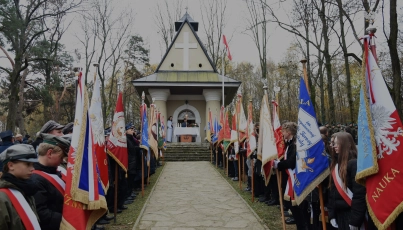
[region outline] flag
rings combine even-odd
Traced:
[[[156,111],[156,106],[155,104],[151,104],[150,107],[150,115],[149,130],[148,128],[149,134],[149,145],[154,154],[157,160],[158,158],[158,143],[157,130]]]
[[[276,140],[274,134],[274,130],[272,125],[272,121],[270,112],[270,108],[267,95],[264,95],[262,101],[260,114],[259,131],[258,152],[257,150],[258,159],[260,155],[261,156],[263,176],[264,176],[266,186],[268,185],[270,178],[271,171],[273,163],[272,161],[277,158],[277,154],[278,154],[276,146]]]
[[[164,148],[164,140],[163,129],[161,123],[161,115],[162,114],[158,113],[157,118],[157,127],[158,133],[157,131],[158,139],[158,148],[160,149]]]
[[[141,125],[141,134],[140,147],[147,151],[147,152],[151,152],[149,151],[149,147],[148,126],[147,107],[147,106],[144,102],[140,107]]]
[[[212,131],[211,132],[212,126],[212,115],[210,110],[209,108],[208,117],[208,121],[206,129],[206,135],[207,141],[211,143],[212,141],[211,137]]]
[[[302,77],[300,79],[300,94],[299,101],[298,124],[297,139],[296,143],[297,147],[297,161],[295,171],[295,180],[294,189],[296,202],[300,204],[308,194],[326,178],[329,174],[329,170],[328,159],[325,150],[324,143],[322,140],[317,121],[315,112],[308,93],[306,86]]]
[[[364,38],[364,51],[363,66],[362,97],[363,103],[360,103],[360,108],[358,120],[358,136],[359,140],[356,178],[359,182],[365,180],[367,206],[369,213],[378,229],[383,230],[387,228],[403,210],[403,193],[398,191],[403,191],[403,145],[403,130],[402,123],[379,68],[369,47],[369,37]]]
[[[81,79],[82,75],[80,72],[77,90],[76,110],[71,144],[68,155],[67,173],[64,199],[63,206],[62,221],[60,227],[61,230],[82,229],[91,229],[95,222],[106,213],[106,204],[105,195],[100,178],[98,167],[96,165],[96,157],[92,147],[92,138],[91,122],[88,111],[88,97],[87,90]]]
[[[91,120],[91,125],[93,140],[93,150],[95,153],[97,161],[97,165],[99,170],[102,183],[105,193],[108,190],[109,184],[108,167],[105,142],[104,127],[102,108],[102,102],[100,94],[100,81],[98,77],[95,80],[93,92],[92,96],[91,105],[89,109],[89,116]]]
[[[223,138],[224,152],[226,152],[227,151],[229,146],[230,146],[231,140],[231,132],[229,124],[229,112],[227,111],[225,112],[224,125],[224,140]]]
[[[212,139],[213,144],[215,144],[218,140],[219,129],[219,125],[216,117],[214,120],[214,133]]]
[[[220,118],[218,130],[218,143],[221,143],[224,139],[224,122],[225,116],[224,118],[225,114],[225,109],[223,105],[220,110]]]
[[[227,53],[228,57],[228,59],[232,61],[232,58],[229,48],[225,35],[223,35],[223,42],[226,48]]]
[[[247,133],[247,138],[248,142],[247,149],[247,157],[249,157],[255,150],[257,146],[256,145],[256,135],[254,129],[253,119],[252,114],[253,110],[252,104],[251,100],[248,105],[248,114]]]
[[[285,145],[283,136],[282,131],[282,127],[280,123],[279,118],[277,111],[278,104],[274,101],[272,101],[273,107],[273,124],[274,134],[276,142],[276,146],[278,154],[278,159],[282,159],[284,157],[285,149]]]
[[[241,143],[246,139],[247,133],[247,121],[243,107],[242,100],[242,95],[240,94],[238,94],[238,102],[237,111],[238,121],[239,125],[238,125],[239,139],[239,143]]]
[[[238,134],[237,129],[237,117],[236,108],[233,112],[232,117],[232,121],[231,138],[231,143],[235,144],[234,145],[235,154],[237,154],[238,154],[239,150]],[[236,155],[236,159],[238,159],[238,156]]]
[[[165,124],[164,121],[165,119],[163,115],[161,121],[161,126],[163,138],[163,149],[165,150],[167,149],[166,138]]]
[[[107,145],[107,152],[123,170],[127,172],[128,162],[128,155],[126,137],[125,123],[124,110],[122,98],[122,92],[119,92],[116,106],[112,124],[111,131]]]

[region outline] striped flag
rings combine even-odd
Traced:
[[[212,116],[211,111],[209,108],[208,117],[208,121],[206,129],[206,135],[207,141],[211,143],[212,142],[211,135],[213,133],[212,130],[212,125],[213,127],[212,120]]]
[[[235,144],[234,145],[235,154],[238,154],[239,150],[238,134],[237,129],[237,119],[236,108],[233,112],[232,117],[232,121],[231,138],[231,143]],[[238,155],[236,155],[237,160],[238,159]]]
[[[226,152],[231,143],[231,130],[229,124],[229,113],[228,109],[225,113],[224,124],[224,137],[223,142],[224,148],[224,152]]]
[[[238,130],[237,128],[239,135],[239,143],[241,143],[246,139],[247,135],[247,121],[243,107],[242,100],[242,96],[239,92],[238,97],[238,104],[237,108],[238,118]]]
[[[100,174],[102,183],[105,193],[108,189],[109,185],[108,166],[107,156],[106,152],[105,143],[104,126],[102,110],[102,102],[100,94],[100,81],[98,77],[95,80],[90,109],[89,110],[89,116],[91,120],[91,124],[93,140],[93,149],[96,155],[97,159],[97,165],[99,169]]]
[[[274,101],[272,101],[273,107],[273,123],[274,135],[276,140],[276,144],[278,155],[277,159],[281,159],[284,157],[285,149],[285,145],[283,136],[282,131],[282,127],[280,123],[279,117],[277,111],[278,104]]]
[[[256,140],[256,136],[254,128],[253,118],[252,113],[253,115],[253,108],[251,100],[248,105],[248,113],[247,138],[248,142],[247,149],[247,157],[249,157],[255,150],[257,146]]]
[[[92,148],[93,137],[92,136],[91,123],[88,112],[88,97],[87,90],[81,78],[82,74],[80,72],[77,90],[76,110],[71,144],[68,156],[66,183],[63,207],[62,220],[60,227],[61,230],[82,229],[91,229],[95,222],[106,213],[106,204],[105,195],[100,178],[99,171],[96,165],[96,156]]]
[[[226,39],[225,35],[223,35],[223,42],[226,48],[227,53],[229,61],[230,60],[232,60],[232,58],[229,48],[229,46]]]

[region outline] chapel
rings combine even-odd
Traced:
[[[144,91],[147,103],[151,103],[153,98],[155,104],[163,117],[165,125],[169,116],[173,116],[173,142],[180,142],[180,135],[192,135],[192,142],[201,142],[205,140],[208,120],[208,111],[211,110],[213,119],[215,118],[219,119],[220,108],[224,99],[224,106],[228,105],[236,94],[241,82],[219,74],[216,67],[212,61],[197,34],[198,30],[198,22],[195,22],[186,11],[185,15],[178,21],[174,23],[176,34],[173,40],[154,73],[150,75],[131,81],[140,95]],[[187,118],[187,127],[180,127],[185,118]],[[224,98],[222,98],[222,82],[224,79]]]

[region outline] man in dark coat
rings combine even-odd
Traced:
[[[56,169],[62,162],[64,157],[67,156],[69,150],[70,142],[61,137],[48,134],[40,134],[43,141],[38,147],[38,161],[40,162],[34,164],[35,171],[31,178],[35,182],[38,187],[38,192],[34,195],[37,212],[40,220],[40,225],[42,229],[53,230],[59,229],[62,218],[62,214],[64,197],[64,192],[57,188],[60,186],[63,188],[64,182],[61,178],[61,173]]]
[[[0,137],[2,141],[2,145],[0,145],[0,154],[8,148],[13,145],[12,139],[13,135],[12,131],[8,130],[0,133]],[[1,160],[0,163],[0,175],[2,170],[3,168],[3,164]]]
[[[39,132],[40,135],[40,133],[51,134],[57,136],[63,136],[63,134],[62,130],[64,127],[64,126],[52,120],[50,120],[46,123],[45,123]],[[32,143],[32,145],[36,151],[39,144],[43,142],[43,140],[41,136],[38,136],[36,140]]]

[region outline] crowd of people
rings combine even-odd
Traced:
[[[340,125],[335,126],[325,125],[319,128],[328,158],[331,175],[320,184],[323,189],[324,205],[326,220],[326,229],[331,230],[356,230],[360,229],[373,230],[377,229],[369,216],[365,199],[366,187],[355,182],[355,177],[357,170],[357,127],[352,124],[344,126]],[[296,225],[297,230],[317,230],[322,229],[320,201],[318,188],[311,192],[299,206],[288,192],[287,184],[290,176],[289,170],[294,170],[296,165],[296,150],[297,124],[293,122],[286,122],[281,125],[285,148],[284,158],[273,161],[273,168],[271,177],[266,187],[262,171],[262,162],[258,159],[256,150],[247,158],[246,151],[247,141],[241,143],[239,152],[240,156],[234,157],[233,145],[228,148],[228,175],[233,181],[237,181],[243,177],[247,178],[247,186],[243,191],[252,192],[258,203],[262,202],[269,206],[280,206],[280,198],[283,197],[283,203],[285,223],[289,225]],[[226,161],[222,145],[213,145],[213,163],[224,169]],[[397,229],[403,229],[403,215],[400,215],[395,222]],[[281,191],[278,187],[277,177],[275,168],[281,175]],[[255,123],[255,134],[259,136],[259,124]],[[238,160],[242,161],[243,166],[238,169]],[[345,194],[351,194],[350,200],[346,200]],[[238,170],[241,170],[241,178],[238,178]]]
[[[0,229],[9,230],[27,229],[27,225],[32,226],[36,229],[44,229],[48,230],[59,229],[62,219],[67,158],[73,131],[73,123],[62,125],[50,119],[39,131],[35,140],[31,141],[27,134],[24,139],[20,133],[14,136],[12,131],[5,131],[0,133],[0,224]],[[111,214],[114,213],[114,191],[115,179],[118,178],[117,213],[120,213],[127,209],[127,205],[133,203],[142,186],[142,180],[147,187],[148,175],[153,175],[158,164],[152,155],[150,161],[150,169],[148,169],[146,156],[142,154],[139,141],[141,134],[137,132],[133,125],[127,124],[126,129],[128,160],[127,178],[125,172],[112,158],[108,156],[109,187],[106,193],[106,199],[109,212],[97,221],[93,228],[100,230],[114,218]],[[109,128],[105,132],[105,143],[107,142],[110,134]],[[115,167],[118,167],[118,175],[115,177]],[[143,174],[142,167],[145,173]]]

